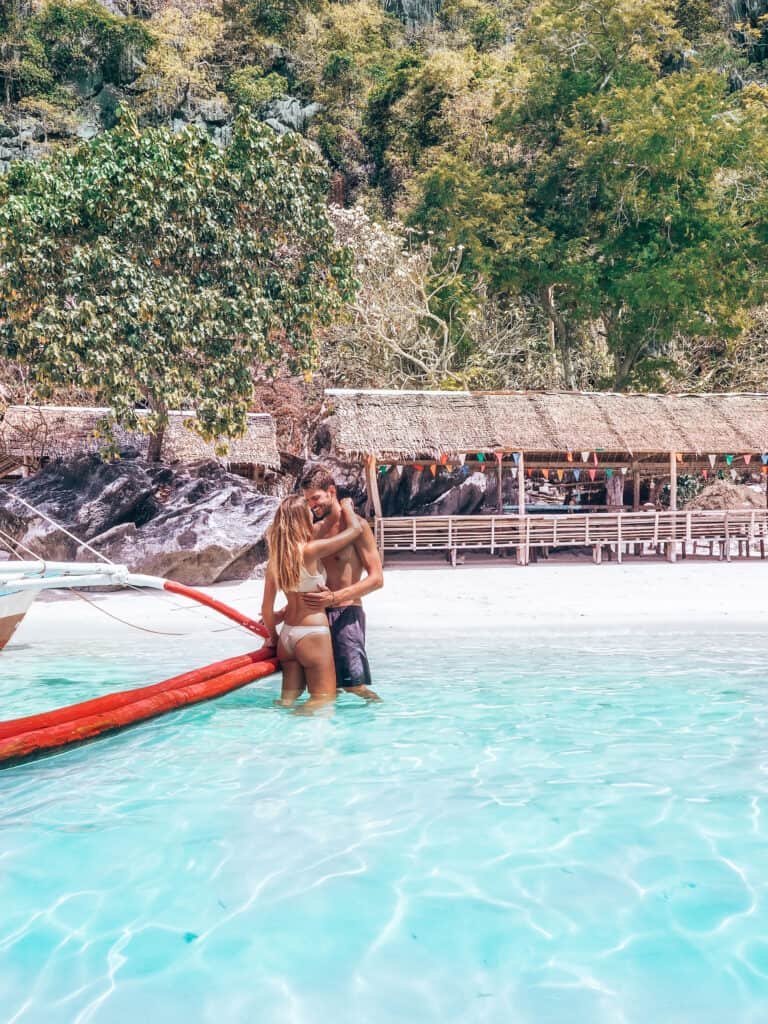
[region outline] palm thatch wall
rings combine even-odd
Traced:
[[[32,461],[62,457],[85,451],[97,451],[105,446],[102,426],[110,412],[104,408],[41,406],[9,406],[0,425],[0,451],[9,456]],[[258,466],[273,469],[279,468],[280,463],[273,418],[266,414],[248,414],[244,437],[229,440],[222,438],[220,443],[228,446],[226,456],[217,455],[215,443],[203,441],[188,425],[195,414],[171,411],[161,450],[161,460],[189,462],[209,458],[218,458],[225,463]],[[146,454],[149,437],[140,431],[132,432],[115,427],[112,434],[118,447],[133,447]]]

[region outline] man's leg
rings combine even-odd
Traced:
[[[329,617],[336,670],[336,680],[339,691],[353,693],[366,701],[380,701],[381,699],[370,687],[371,675],[365,647],[365,618],[363,610],[358,605],[329,610]]]

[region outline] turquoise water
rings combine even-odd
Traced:
[[[305,718],[272,708],[273,680],[49,759],[0,772],[0,1020],[36,1024],[133,1024],[137,1021],[290,1024],[497,1022],[507,1024],[761,1024],[768,1018],[768,691],[761,635],[532,636],[524,644],[491,635],[420,640],[389,634],[372,637],[371,651],[384,704],[369,707],[345,696],[330,717]],[[107,648],[95,662],[52,647],[41,669],[40,649],[9,648],[3,656],[0,695],[6,716],[143,681],[243,649],[236,640],[165,644],[163,674],[156,667],[159,641],[131,636],[131,646]]]

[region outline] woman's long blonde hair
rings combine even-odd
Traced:
[[[285,593],[298,590],[303,562],[303,546],[312,539],[312,523],[309,508],[303,496],[293,495],[284,499],[278,507],[273,521],[267,532],[267,540],[269,552],[268,571],[272,573],[280,589]]]

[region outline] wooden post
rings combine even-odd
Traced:
[[[498,511],[500,515],[503,514],[503,505],[502,482],[502,460],[497,458],[497,475],[498,497]]]
[[[677,507],[677,452],[670,452],[670,501],[669,508],[672,513],[676,513]],[[669,561],[676,562],[676,545],[674,539],[669,543],[668,557]],[[675,518],[673,515],[672,532],[673,539],[676,534]]]
[[[633,511],[639,511],[640,505],[640,495],[641,481],[640,470],[634,465],[632,470],[633,476]]]
[[[519,454],[518,471],[518,514],[520,518],[520,542],[518,550],[518,560],[521,565],[526,565],[528,561],[528,555],[527,546],[525,541],[524,518],[526,514],[525,509],[525,465],[524,454],[521,450]]]
[[[374,515],[378,518],[382,518],[382,511],[381,500],[378,485],[376,459],[374,455],[368,455],[366,462],[366,473],[368,496],[368,500],[372,504]]]

